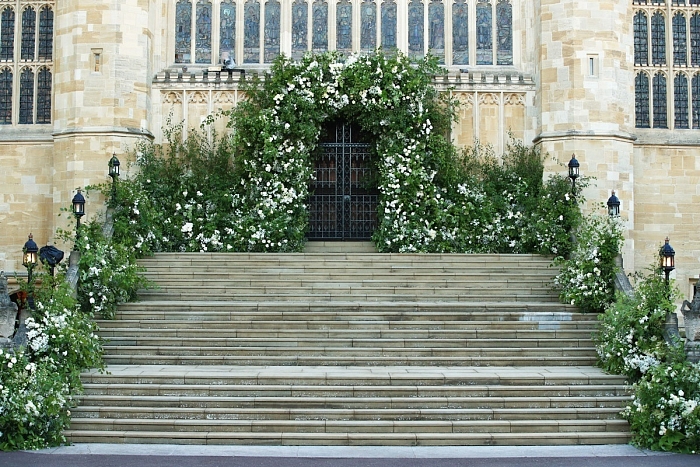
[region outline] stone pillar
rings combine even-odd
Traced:
[[[54,124],[54,217],[62,207],[68,207],[76,188],[108,181],[108,160],[115,152],[126,168],[126,152],[132,150],[139,139],[150,136],[150,91],[154,51],[152,46],[157,0],[68,0],[57,3],[55,18],[55,63],[54,86],[55,103]],[[85,206],[88,218],[104,208],[103,199],[94,195]],[[74,226],[74,219],[70,219],[57,226],[63,227]]]
[[[582,193],[588,200],[587,210],[591,210],[595,203],[605,203],[614,189],[621,202],[622,218],[626,220],[628,231],[634,228],[633,152],[634,92],[632,8],[630,0],[540,0],[534,12],[539,21],[540,44],[537,103],[539,110],[539,120],[535,142],[559,163],[566,165],[573,153],[580,162],[582,175],[596,177],[591,186]],[[627,270],[634,270],[633,241],[629,236],[622,253]],[[566,174],[566,169],[548,159],[545,171]]]

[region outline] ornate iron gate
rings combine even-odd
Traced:
[[[370,145],[356,140],[361,136],[357,128],[345,123],[334,123],[326,128],[326,142],[320,144],[321,152],[316,161],[314,169],[315,180],[311,182],[310,188],[309,213],[310,223],[308,240],[369,240],[377,226],[377,210],[378,196],[372,167]]]

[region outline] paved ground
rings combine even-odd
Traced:
[[[694,456],[651,452],[624,445],[598,446],[539,447],[410,447],[293,447],[126,445],[96,444],[80,444],[72,446],[29,452],[0,453],[0,467],[137,467],[310,467],[494,467],[498,466],[523,467],[683,467],[700,466],[700,455]]]

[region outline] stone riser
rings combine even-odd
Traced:
[[[302,292],[285,294],[264,294],[267,300],[274,298],[281,301],[301,301],[326,303],[333,302],[361,301],[378,302],[390,302],[417,301],[426,300],[426,296],[422,294],[398,293],[372,294],[363,293],[358,291],[343,293],[320,293]],[[203,302],[210,301],[214,302],[226,300],[246,301],[257,303],[260,298],[260,294],[239,293],[229,290],[225,292],[170,292],[150,290],[139,294],[140,299],[144,301],[154,300],[163,301],[198,301]],[[481,294],[456,293],[443,295],[433,294],[434,300],[440,301],[463,302],[500,300],[501,301],[532,301],[558,303],[558,298],[550,294],[532,294],[528,293],[516,294],[509,294],[502,296],[496,293],[490,294],[479,293]]]

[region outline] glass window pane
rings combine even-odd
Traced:
[[[12,72],[9,68],[5,68],[0,74],[0,124],[12,124],[12,86],[13,76]]]
[[[51,100],[52,74],[48,69],[44,67],[39,71],[37,91],[37,113],[36,124],[44,124],[51,123]]]
[[[313,22],[312,47],[314,52],[322,52],[328,50],[328,5],[326,1],[317,0],[313,4],[312,10]]]
[[[280,13],[280,2],[277,0],[271,0],[265,3],[265,63],[271,63],[280,55],[280,36],[281,32]]]
[[[20,78],[20,91],[19,114],[19,124],[33,124],[34,92],[34,74],[28,67],[22,71]]]
[[[452,12],[453,46],[453,57],[452,62],[456,65],[465,65],[469,64],[468,42],[468,6],[464,0],[457,0],[453,6]]]
[[[292,58],[296,60],[301,59],[308,48],[308,3],[304,0],[296,0],[292,7]]]
[[[649,77],[644,73],[639,73],[635,79],[635,126],[638,128],[650,128],[649,109]]]
[[[224,0],[220,6],[220,40],[219,51],[221,63],[227,64],[226,60],[230,59],[229,65],[235,65],[235,61],[236,13],[236,4],[231,0]]]
[[[245,3],[244,20],[244,63],[259,63],[260,59],[260,3],[256,0],[249,0]]]
[[[442,0],[434,0],[430,3],[428,12],[429,30],[429,44],[428,44],[430,53],[439,58],[439,64],[445,64],[445,55],[444,12],[444,6]]]
[[[14,59],[14,41],[15,11],[10,7],[6,7],[2,12],[2,16],[0,22],[0,60],[8,60],[10,61]]]
[[[377,8],[374,0],[365,0],[361,7],[361,23],[360,48],[365,51],[371,51],[377,48]]]
[[[634,49],[635,65],[648,65],[648,19],[646,13],[640,11],[635,14],[634,21]]]
[[[652,65],[666,65],[666,45],[665,18],[661,13],[657,12],[652,16],[651,25],[652,61]]]
[[[692,129],[700,129],[700,74],[694,74],[692,81],[692,116],[693,114],[692,123]]]
[[[477,53],[477,65],[493,65],[493,60],[492,9],[491,3],[480,1],[477,5],[476,14]]]
[[[381,37],[382,35],[381,46],[385,49],[395,49],[397,46],[397,7],[395,1],[389,0],[382,3],[382,12]]]
[[[667,91],[666,78],[662,73],[657,73],[653,79],[653,128],[668,128],[667,117]]]
[[[176,6],[176,26],[175,49],[175,63],[190,63],[191,59],[191,29],[192,5],[189,0],[179,0]]]
[[[689,127],[688,108],[688,82],[686,76],[682,74],[677,74],[674,80],[674,109],[675,113],[674,126],[676,128],[686,129]]]
[[[54,14],[52,9],[45,5],[40,12],[39,37],[39,47],[38,54],[40,60],[52,60],[53,36],[53,22]]]
[[[349,0],[343,0],[337,4],[336,11],[336,19],[337,35],[336,50],[345,53],[350,53],[352,50],[352,6]]]
[[[691,16],[690,21],[691,60],[691,66],[700,66],[700,13],[696,13]]]
[[[196,34],[195,51],[196,63],[211,64],[212,58],[211,43],[212,21],[212,4],[208,1],[200,1],[197,3],[196,18]]]
[[[497,65],[513,65],[513,45],[512,22],[512,6],[509,0],[499,0],[497,7],[497,32],[498,36],[497,49]]]
[[[28,7],[23,11],[22,18],[22,28],[21,51],[21,60],[35,60],[35,46],[36,24],[36,12],[32,7]]]
[[[687,65],[687,47],[686,24],[686,16],[678,11],[673,18],[673,47],[674,65]]]
[[[410,58],[415,59],[422,58],[424,54],[424,10],[422,2],[419,0],[412,0],[408,7],[408,54]]]

